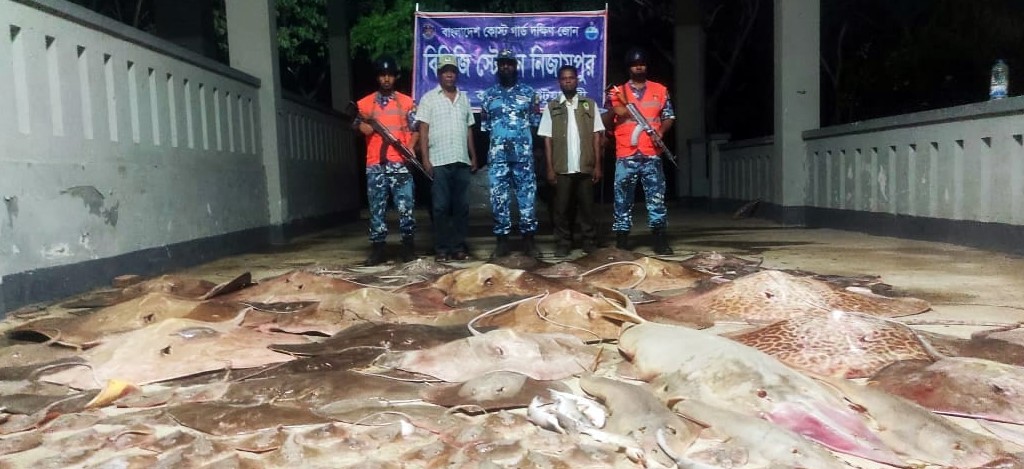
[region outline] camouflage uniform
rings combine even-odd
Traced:
[[[648,215],[648,226],[653,229],[666,227],[667,211],[665,201],[666,184],[662,166],[662,158],[639,155],[625,158],[617,158],[614,176],[614,219],[612,230],[618,232],[629,232],[632,225],[632,210],[635,194],[635,187],[638,181],[642,181]]]
[[[369,238],[372,243],[385,242],[388,232],[386,221],[386,212],[389,193],[399,216],[399,228],[403,238],[412,237],[415,231],[414,204],[414,185],[412,175],[403,163],[389,162],[384,165],[371,165],[366,168],[370,223],[369,228]]]
[[[519,231],[525,235],[536,232],[538,224],[536,217],[535,202],[537,188],[531,127],[537,127],[540,119],[539,99],[532,87],[518,83],[508,89],[496,84],[485,91],[481,103],[481,131],[490,132],[490,142],[488,154],[490,197],[495,224],[493,232],[496,236],[508,235],[511,231],[510,200],[514,189],[520,212]]]

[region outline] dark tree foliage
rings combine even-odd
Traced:
[[[1001,57],[1011,68],[1011,94],[1018,94],[1013,84],[1013,69],[1024,66],[1024,28],[1024,3],[1017,0],[960,1],[956,0],[844,0],[822,2],[822,43],[823,63],[828,64],[823,79],[823,126],[952,106],[987,100],[990,68]],[[830,83],[830,71],[841,70],[834,83]]]

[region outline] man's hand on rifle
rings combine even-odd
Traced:
[[[361,133],[365,136],[369,136],[375,132],[372,126],[368,124],[363,120],[358,124],[358,128]]]

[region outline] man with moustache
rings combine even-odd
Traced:
[[[630,140],[637,126],[626,107],[626,103],[634,103],[660,137],[669,130],[676,117],[667,88],[661,84],[647,79],[647,55],[642,49],[634,48],[627,52],[625,63],[629,70],[630,80],[622,85],[609,88],[608,101],[613,114],[616,163],[614,177],[614,221],[611,229],[616,233],[616,248],[628,249],[628,238],[632,223],[632,212],[635,189],[638,179],[643,185],[648,215],[648,225],[653,235],[653,252],[659,255],[673,255],[666,236],[667,212],[665,201],[666,183],[659,151],[646,133],[640,131],[638,143],[634,146]]]
[[[493,231],[496,237],[496,245],[491,258],[503,257],[509,254],[508,237],[511,231],[510,199],[514,192],[520,212],[519,230],[523,238],[523,253],[534,258],[540,255],[534,240],[538,225],[535,207],[536,192],[537,188],[531,128],[538,125],[540,116],[538,107],[539,99],[532,87],[518,82],[518,60],[512,50],[505,48],[497,54],[497,71],[498,83],[484,91],[481,102],[481,131],[490,132],[488,156],[490,191],[490,198],[495,225]]]
[[[558,80],[562,94],[544,107],[537,135],[544,137],[548,182],[555,186],[554,217],[554,230],[556,241],[555,257],[567,257],[571,250],[573,221],[570,215],[574,207],[580,225],[583,251],[590,254],[596,247],[596,232],[593,209],[594,186],[602,179],[602,170],[600,162],[601,148],[601,136],[605,129],[596,102],[592,99],[578,96],[578,70],[573,65],[564,65],[558,71]]]
[[[377,74],[378,90],[359,100],[357,106],[359,115],[353,126],[364,135],[367,143],[366,168],[370,223],[369,230],[371,252],[364,264],[370,266],[385,262],[385,243],[388,232],[385,215],[389,194],[399,215],[399,226],[402,237],[401,260],[406,263],[415,259],[414,237],[415,231],[413,179],[398,149],[388,144],[364,119],[373,118],[386,128],[405,146],[413,149],[418,138],[415,123],[415,106],[411,97],[395,90],[395,84],[399,72],[397,63],[393,58],[385,56],[374,61]]]
[[[467,195],[470,182],[470,174],[476,172],[478,164],[471,128],[475,122],[466,92],[458,89],[456,85],[459,73],[457,60],[454,55],[443,55],[438,58],[437,67],[439,85],[422,96],[416,115],[419,125],[421,157],[424,168],[434,177],[431,190],[434,231],[435,259],[440,262],[451,260],[465,260],[470,257],[466,239],[468,224],[469,205]]]

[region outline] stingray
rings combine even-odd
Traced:
[[[460,384],[450,384],[431,386],[422,391],[422,397],[428,402],[447,407],[467,407],[470,411],[483,410],[489,411],[503,409],[526,407],[534,396],[545,394],[552,389],[562,392],[570,392],[569,387],[558,381],[537,381],[519,373],[499,371],[483,375]]]
[[[256,285],[223,296],[223,299],[237,301],[245,303],[252,302],[264,303],[310,301],[320,302],[324,295],[345,293],[365,287],[358,284],[345,280],[317,274],[302,270],[296,270],[267,279],[262,280]]]
[[[83,360],[74,354],[78,352],[71,348],[54,346],[46,344],[19,344],[0,348],[0,381],[8,381],[25,380],[35,376],[37,370],[44,368],[54,368],[64,364],[76,363]]]
[[[304,333],[315,332],[330,335],[362,322],[434,323],[451,321],[457,323],[465,323],[470,313],[466,312],[460,316],[456,310],[436,301],[428,295],[416,295],[417,291],[405,293],[394,293],[375,288],[362,288],[348,293],[327,295],[317,304],[289,314],[279,314],[273,324],[263,327],[295,333]]]
[[[1019,366],[1024,366],[1024,343],[1017,343],[1001,339],[1001,337],[1006,337],[1004,332],[989,334],[975,332],[969,340],[943,334],[920,331],[917,333],[931,345],[936,351],[945,356],[979,358]]]
[[[307,373],[315,373],[348,370],[363,368],[369,365],[383,353],[383,349],[372,347],[356,347],[337,353],[320,355],[295,359],[287,362],[269,365],[253,369],[243,370],[236,370],[235,374],[227,378],[234,381],[242,381],[252,379],[272,378]]]
[[[826,383],[835,388],[858,409],[862,409],[869,416],[875,430],[882,440],[899,454],[907,458],[929,464],[947,467],[974,467],[981,466],[1002,456],[1006,451],[998,440],[971,431],[914,403],[886,392],[875,386],[866,386],[844,379],[820,378]]]
[[[367,375],[345,370],[337,370],[318,373],[308,373],[282,376],[231,383],[222,400],[234,404],[283,403],[300,407],[317,407],[331,402],[349,399],[372,399],[401,400],[418,399],[423,384],[400,381],[378,376]]]
[[[43,438],[41,432],[31,432],[18,435],[11,436],[0,439],[0,456],[23,452],[37,447],[43,444]]]
[[[314,356],[338,353],[347,349],[364,348],[399,351],[429,348],[470,336],[470,330],[464,326],[437,326],[421,324],[376,323],[368,322],[350,326],[339,331],[329,338],[321,342],[304,344],[273,344],[271,349],[295,355]]]
[[[383,288],[392,288],[423,281],[430,281],[458,269],[425,257],[413,261],[371,274],[366,274],[366,269],[331,270],[319,270],[318,272],[324,274],[339,275],[343,278],[365,285]]]
[[[934,358],[916,332],[905,325],[865,314],[835,311],[828,313],[809,313],[776,322],[749,332],[728,336],[733,340],[764,352],[792,367],[821,375],[851,378],[864,378],[872,375],[882,368],[896,361],[920,359],[929,360]]]
[[[886,367],[870,378],[869,382],[891,393],[913,401],[930,410],[940,413],[1019,424],[1024,424],[1024,368],[976,358],[944,358],[933,363],[919,360],[898,362]]]
[[[431,286],[447,293],[446,303],[453,305],[481,298],[501,296],[531,296],[539,293],[554,292],[567,288],[567,283],[563,280],[551,279],[521,270],[507,268],[492,264],[484,264],[479,266],[456,271],[445,275],[436,280]]]
[[[583,280],[590,284],[608,288],[633,288],[651,293],[661,291],[687,289],[695,287],[701,282],[709,279],[711,275],[694,270],[675,263],[666,262],[655,258],[647,257],[642,257],[632,261],[612,264],[608,268],[595,271],[591,273],[584,273]]]
[[[281,427],[327,423],[329,420],[305,409],[267,403],[250,406],[241,406],[218,402],[185,404],[167,409],[168,413],[180,424],[205,433],[218,436],[233,436],[257,432],[263,430]]]
[[[597,350],[584,344],[579,338],[565,334],[541,334],[521,333],[510,330],[499,329],[481,335],[458,340],[429,349],[403,352],[390,352],[382,356],[378,362],[379,366],[432,376],[448,382],[464,382],[487,373],[498,371],[508,371],[517,372],[539,380],[561,379],[585,371],[596,362]]]
[[[917,314],[931,309],[927,302],[914,298],[890,298],[871,294],[857,293],[835,288],[824,282],[804,277],[797,277],[778,271],[766,270],[739,278],[706,291],[666,298],[662,302],[638,306],[637,311],[641,316],[656,321],[669,320],[711,313],[716,321],[736,320],[754,323],[768,323],[793,317],[806,313],[822,313],[834,310],[849,311],[887,317],[896,317]]]
[[[604,299],[592,297],[571,289],[567,289],[535,299],[520,303],[511,311],[483,317],[474,324],[496,327],[531,333],[556,332],[571,334],[585,341],[600,341],[618,338],[620,330],[621,318],[619,314],[620,310]]]
[[[699,271],[732,279],[759,271],[763,260],[752,260],[726,253],[721,253],[713,251],[709,252],[699,252],[688,258],[680,262],[681,265]]]
[[[601,248],[575,260],[572,262],[585,270],[591,270],[614,262],[631,261],[644,257],[634,252],[615,248]]]
[[[229,437],[220,441],[235,450],[248,453],[254,453],[258,454],[277,450],[282,447],[287,438],[284,428],[271,428],[235,437]]]
[[[44,381],[67,385],[80,389],[98,388],[105,380],[116,378],[140,385],[225,368],[248,368],[290,360],[290,356],[267,349],[269,344],[290,342],[301,343],[308,341],[304,337],[281,334],[263,333],[226,323],[208,323],[186,319],[168,319],[157,324],[121,335],[117,338],[86,351],[83,355],[89,366],[63,370],[43,376]]]
[[[692,445],[700,433],[700,427],[676,415],[644,385],[634,385],[606,378],[589,375],[581,377],[579,384],[583,391],[595,397],[609,409],[610,414],[602,431],[633,439],[646,456],[667,464],[674,460],[673,455],[680,454]]]
[[[95,390],[83,392],[77,392],[72,394],[60,395],[23,394],[17,393],[0,396],[0,407],[6,413],[27,415],[36,413],[44,409],[54,415],[78,412],[84,410],[89,402],[99,393]]]
[[[568,261],[564,261],[549,265],[541,265],[537,268],[531,271],[532,273],[550,278],[574,278],[579,276],[588,270],[578,264]]]
[[[238,316],[244,307],[238,304],[213,300],[204,301],[181,298],[167,293],[149,293],[139,297],[110,307],[97,310],[85,316],[52,318],[46,318],[30,322],[8,331],[8,335],[13,337],[41,335],[52,341],[69,346],[87,348],[102,343],[107,335],[136,330],[172,318],[187,318],[208,322],[218,322],[230,320]]]
[[[453,423],[457,421],[449,416],[449,411],[446,407],[421,401],[396,403],[381,399],[354,401],[350,400],[336,401],[314,409],[317,414],[336,421],[354,425],[383,426],[398,424],[415,426],[419,424],[432,430],[439,430],[441,427],[426,423],[445,421]]]
[[[793,432],[761,419],[731,410],[712,406],[690,398],[670,403],[672,409],[690,420],[710,428],[719,436],[727,439],[722,444],[699,451],[691,451],[682,458],[674,458],[681,467],[688,467],[684,461],[692,461],[693,468],[705,463],[707,467],[717,467],[719,463],[727,461],[732,468],[736,454],[742,461],[743,467],[753,464],[766,468],[771,464],[778,464],[784,467],[798,467],[820,469],[838,469],[850,467],[819,445]]]
[[[972,334],[972,338],[983,338],[1004,341],[1019,345],[1024,346],[1024,328],[1022,322],[1009,327],[985,331],[980,331]]]
[[[182,298],[199,299],[207,299],[245,287],[251,283],[251,275],[247,272],[219,285],[205,280],[174,275],[165,275],[152,279],[129,284],[119,289],[101,290],[64,303],[60,306],[67,308],[89,308],[110,306],[151,293],[165,293]]]
[[[619,349],[635,366],[643,379],[647,379],[660,397],[667,400],[682,398],[698,400],[708,404],[760,417],[820,443],[831,449],[888,464],[901,465],[902,461],[869,430],[856,414],[819,383],[786,366],[774,358],[753,348],[710,333],[679,327],[648,322],[627,328],[620,337]]]
[[[546,263],[535,258],[518,252],[513,252],[505,256],[498,258],[489,260],[488,263],[509,269],[518,270],[533,270],[546,265]]]

